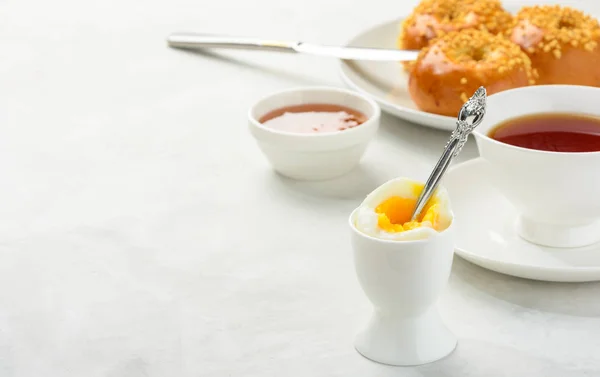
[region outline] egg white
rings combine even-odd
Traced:
[[[431,222],[423,222],[421,227],[401,232],[388,232],[380,228],[378,224],[378,215],[375,210],[381,203],[393,196],[416,199],[419,196],[415,194],[415,185],[419,185],[422,183],[406,178],[395,178],[383,184],[370,193],[364,200],[357,210],[355,216],[355,227],[361,232],[372,237],[389,240],[416,240],[429,238],[439,232],[432,227]],[[442,230],[448,227],[452,221],[453,216],[447,191],[442,187],[438,187],[434,197],[439,205],[439,220],[442,225]]]

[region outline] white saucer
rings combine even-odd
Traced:
[[[341,61],[341,75],[346,85],[355,90],[372,97],[381,107],[384,111],[408,121],[443,130],[453,130],[455,126],[455,118],[443,116],[420,111],[413,102],[407,90],[408,76],[399,62],[345,61]],[[381,24],[363,31],[351,40],[348,45],[352,46],[386,48],[397,49],[396,40],[401,19]]]
[[[580,248],[563,249],[544,247],[532,244],[519,237],[515,231],[516,209],[491,185],[483,160],[478,158],[455,166],[449,170],[443,184],[448,190],[455,215],[456,253],[461,257],[484,268],[509,275],[536,280],[559,282],[583,282],[600,280],[600,243]]]

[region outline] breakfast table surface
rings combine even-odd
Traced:
[[[303,86],[343,86],[336,60],[311,56],[243,51],[189,52],[167,48],[164,38],[173,31],[193,31],[342,44],[364,28],[408,14],[417,1],[360,1],[194,0],[149,1],[3,0],[0,7],[0,165],[0,311],[0,376],[97,376],[120,377],[155,376],[506,376],[553,377],[600,376],[600,283],[564,284],[531,281],[493,273],[455,257],[450,280],[438,303],[441,316],[460,341],[455,351],[443,360],[418,367],[394,367],[377,364],[359,355],[352,346],[355,333],[366,321],[372,309],[355,278],[347,219],[369,191],[391,178],[402,176],[425,180],[450,134],[383,115],[380,129],[358,168],[338,179],[319,182],[297,182],[274,173],[247,130],[247,109],[261,97],[279,90]],[[458,160],[477,158],[477,147],[471,139]],[[567,3],[593,13],[596,1],[579,1]]]

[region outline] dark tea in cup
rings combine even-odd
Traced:
[[[495,127],[487,134],[493,139],[511,145],[529,149],[556,152],[593,152],[600,151],[600,118],[582,114],[566,113],[541,113],[508,119]]]

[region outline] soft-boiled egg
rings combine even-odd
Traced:
[[[428,238],[435,233],[443,231],[450,226],[453,217],[447,192],[443,187],[439,187],[420,215],[415,221],[411,221],[411,217],[424,184],[407,178],[396,178],[381,185],[368,195],[357,210],[354,221],[357,229],[361,232],[373,237],[391,240],[412,240]]]

